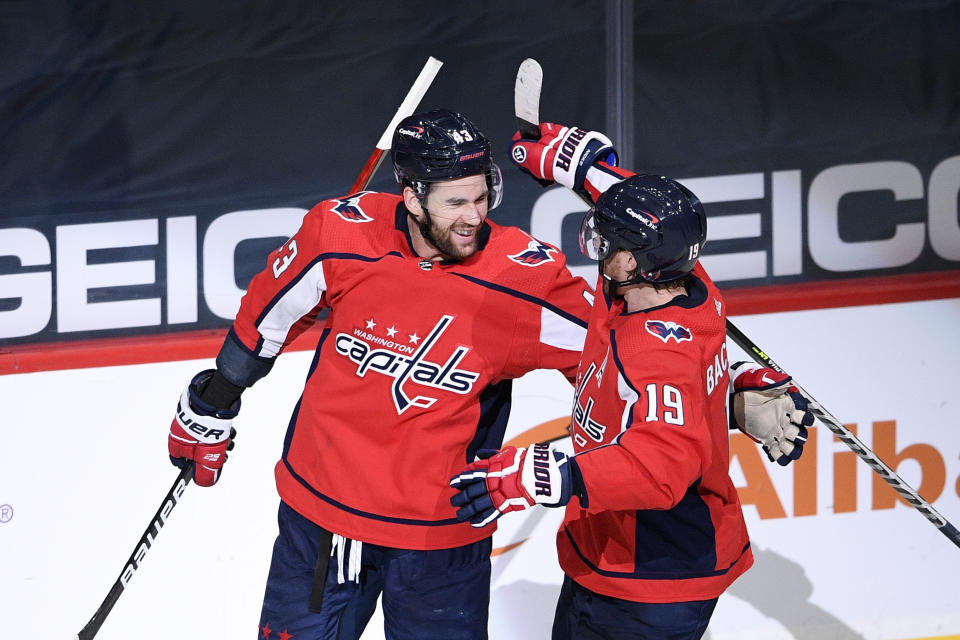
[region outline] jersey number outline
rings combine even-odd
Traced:
[[[272,269],[275,279],[278,279],[283,272],[288,268],[290,264],[296,257],[298,252],[296,240],[295,239],[290,241],[286,248],[290,251],[290,253],[281,255],[272,263]]]
[[[667,384],[662,384],[662,403],[664,407],[662,421],[668,424],[683,426],[685,422],[682,395],[679,389]],[[660,420],[660,395],[657,383],[650,383],[645,386],[648,406],[646,418],[644,419],[648,422]]]

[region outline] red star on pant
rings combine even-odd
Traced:
[[[269,626],[268,623],[265,623],[262,628],[262,637],[266,639],[270,637],[272,631]]]
[[[282,640],[288,640],[293,637],[293,635],[288,633],[286,628],[285,627],[284,631],[279,634],[279,639]]]

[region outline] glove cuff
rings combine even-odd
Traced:
[[[535,503],[550,507],[566,506],[572,496],[573,486],[572,469],[570,463],[570,458],[547,443],[536,443],[526,450],[521,472],[521,481],[524,490]]]
[[[571,127],[561,140],[557,149],[553,167],[554,181],[575,191],[583,191],[585,178],[590,167],[602,156],[606,159],[613,159],[615,165],[617,156],[611,140],[603,134],[595,131],[589,131],[576,127]]]
[[[235,399],[229,408],[221,409],[202,399],[204,393],[215,377],[217,370],[211,369],[202,371],[194,376],[183,395],[188,395],[189,407],[200,416],[209,416],[220,419],[231,420],[239,414],[241,402],[239,397]]]
[[[750,391],[767,392],[773,390],[778,393],[781,388],[792,380],[791,376],[785,374],[768,367],[762,367],[754,363],[737,362],[731,366],[731,380],[734,392]]]
[[[183,391],[179,400],[175,416],[175,424],[187,435],[201,444],[207,445],[218,444],[229,440],[232,436],[232,420],[237,414],[240,403],[239,398],[229,410],[218,410],[199,398],[213,376],[214,370],[205,370],[196,375]],[[171,436],[178,436],[171,426]]]

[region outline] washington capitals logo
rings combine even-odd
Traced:
[[[340,199],[336,200],[337,204],[330,209],[344,220],[351,222],[360,223],[374,220],[366,214],[358,204],[360,198],[365,194],[370,192],[365,191],[350,196],[345,199]]]
[[[442,335],[454,320],[453,316],[444,315],[424,339],[418,338],[416,348],[374,335],[356,328],[352,334],[339,332],[335,339],[335,350],[357,365],[356,374],[361,377],[372,371],[394,378],[391,388],[393,400],[398,413],[401,414],[411,407],[428,408],[436,402],[437,398],[419,395],[411,397],[404,388],[408,382],[461,394],[468,394],[481,374],[456,367],[470,351],[468,346],[459,345],[444,363],[428,361],[426,357]],[[386,348],[371,348],[371,342]],[[376,325],[370,320],[368,327]]]
[[[692,334],[690,330],[683,326],[673,322],[666,322],[655,320],[647,320],[645,326],[647,331],[661,340],[666,343],[672,338],[678,343],[685,341],[692,341]]]
[[[547,262],[552,262],[554,259],[551,254],[558,251],[556,248],[548,246],[536,240],[531,240],[527,249],[516,254],[508,256],[508,258],[524,266],[537,266]]]

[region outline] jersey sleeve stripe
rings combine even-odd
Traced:
[[[281,348],[290,329],[297,320],[315,308],[327,287],[322,266],[324,262],[333,259],[357,260],[367,262],[374,262],[387,257],[403,257],[400,252],[392,251],[380,256],[364,256],[359,254],[331,252],[319,255],[313,260],[271,299],[258,316],[254,324],[261,336],[254,354],[263,357],[275,357]]]
[[[334,259],[357,260],[365,262],[376,262],[389,256],[394,257],[402,257],[401,253],[396,251],[392,251],[380,256],[371,257],[358,254],[332,252],[319,255],[309,263],[285,286],[279,291],[263,309],[255,322],[255,326],[259,326],[265,317],[271,312],[273,307],[281,300],[289,289],[296,286],[300,280],[308,275],[317,263],[321,263],[328,260]],[[311,310],[307,309],[305,313]],[[324,283],[324,291],[326,286]]]
[[[621,418],[621,435],[631,426],[633,419],[633,411],[634,405],[640,400],[640,393],[633,385],[626,374],[624,366],[620,358],[616,335],[615,331],[610,331],[610,342],[614,365],[617,370],[618,391],[620,396],[625,402],[624,411]],[[617,439],[619,442],[619,435]]]
[[[542,306],[541,311],[540,340],[541,343],[561,349],[578,352],[582,351],[586,335],[586,329],[579,324],[572,322],[567,318],[556,313],[550,308]]]
[[[587,326],[587,322],[540,298],[500,285],[460,273],[452,273],[454,275],[477,284],[538,305],[543,308],[548,309],[558,316],[581,327],[585,330]]]
[[[256,323],[257,328],[263,339],[262,345],[258,345],[258,356],[275,357],[281,349],[291,327],[302,317],[317,306],[326,288],[322,261],[314,261],[311,267],[299,274],[295,280],[286,286],[264,311]]]

